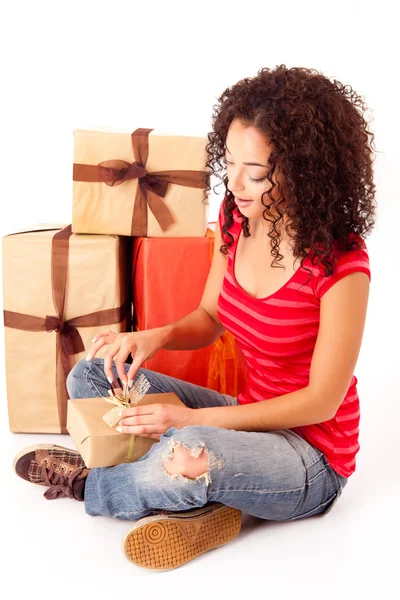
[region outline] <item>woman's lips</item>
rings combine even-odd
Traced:
[[[239,206],[245,206],[249,205],[252,201],[253,200],[246,200],[236,197],[235,198],[235,203]]]

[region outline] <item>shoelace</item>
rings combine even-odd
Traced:
[[[45,499],[56,499],[59,497],[67,497],[76,499],[73,488],[73,484],[76,478],[81,474],[84,469],[84,467],[77,468],[68,474],[56,473],[55,470],[55,463],[53,463],[51,467],[45,466],[48,464],[46,463],[42,465],[42,473],[44,481],[49,488],[44,494]]]

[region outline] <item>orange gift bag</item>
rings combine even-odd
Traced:
[[[214,224],[209,224],[206,235],[202,237],[170,238],[154,238],[140,237],[134,238],[132,279],[133,285],[134,321],[133,328],[138,331],[160,327],[177,321],[198,308],[205,286],[212,260],[214,244]],[[244,357],[231,333],[227,331],[213,343],[203,349],[178,351],[159,350],[155,356],[141,364],[146,368],[236,397],[245,387],[246,370]]]

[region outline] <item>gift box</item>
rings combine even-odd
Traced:
[[[67,429],[78,451],[84,459],[86,466],[90,468],[114,466],[122,463],[135,461],[145,454],[157,440],[153,438],[120,433],[116,431],[116,427],[111,427],[103,420],[103,416],[109,411],[110,405],[104,398],[99,397],[95,398],[86,398],[72,399],[68,400]],[[139,401],[138,405],[145,405],[159,403],[184,405],[175,393],[162,393],[158,394],[147,394]]]
[[[118,333],[131,330],[129,279],[130,263],[128,238],[108,235],[79,235],[71,233],[71,226],[39,225],[3,237],[3,291],[5,358],[9,424],[11,431],[37,433],[67,433],[66,422],[68,393],[66,387],[66,376],[77,361],[86,357],[94,336],[100,330],[109,328]],[[96,356],[103,357],[108,347],[103,347]]]
[[[206,235],[201,238],[153,239],[139,237],[134,239],[132,267],[133,303],[134,308],[133,329],[138,331],[161,327],[179,320],[197,308],[201,300],[210,268],[213,254],[215,224],[209,224]],[[234,338],[230,332],[226,331],[212,345],[196,350],[172,351],[161,349],[150,359],[143,362],[142,367],[146,368],[236,397],[245,388],[246,378],[246,361]]]
[[[119,234],[124,236],[163,237],[204,236],[207,226],[207,204],[203,199],[203,191],[209,184],[209,172],[205,171],[207,138],[169,134],[153,129],[138,128],[131,133],[87,130],[74,130],[74,141],[72,232],[77,233]]]

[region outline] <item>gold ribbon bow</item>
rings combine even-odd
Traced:
[[[103,397],[104,400],[115,405],[102,417],[108,426],[112,427],[120,420],[119,413],[121,409],[135,406],[146,393],[151,385],[143,373],[141,374],[136,383],[132,387],[129,392],[128,387],[124,381],[123,386],[122,394],[115,393],[113,385],[112,383],[109,391],[110,397],[111,398]],[[132,462],[135,435],[131,434],[130,437],[126,462]]]

